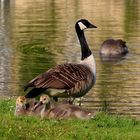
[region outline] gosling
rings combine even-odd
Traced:
[[[19,96],[16,100],[15,117],[16,116],[25,116],[26,115],[31,116],[32,114],[32,110],[36,103],[35,99],[32,99],[28,101],[27,100],[25,97],[26,96]]]
[[[40,115],[42,119],[46,118],[51,119],[59,119],[57,120],[66,119],[73,119],[88,120],[92,118],[93,118],[93,114],[89,111],[85,110],[78,106],[69,104],[70,103],[59,103],[51,104],[51,102],[49,96],[45,95],[42,95],[40,98],[40,102],[34,106],[34,110],[38,109],[38,107],[43,109],[40,110]]]

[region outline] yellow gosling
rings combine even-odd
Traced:
[[[26,96],[20,96],[16,99],[16,103],[15,114],[17,116],[28,115],[32,115],[32,109],[36,103],[35,99],[33,99],[26,101],[28,100],[24,97]]]

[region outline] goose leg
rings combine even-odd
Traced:
[[[53,100],[56,102],[58,102],[58,97],[53,97]]]
[[[81,96],[80,98],[79,102],[79,106],[81,106],[82,100]]]
[[[76,98],[70,97],[69,102],[69,104],[73,104],[73,103],[75,99]]]

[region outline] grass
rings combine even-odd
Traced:
[[[97,114],[95,118],[88,121],[74,120],[42,120],[38,118],[34,117],[26,117],[28,116],[16,117],[14,115],[15,103],[15,99],[6,100],[1,98],[0,103],[0,139],[5,140],[10,140],[8,139],[17,140],[139,140],[140,138],[140,121],[136,120],[136,119],[113,116],[108,115],[105,113],[101,112]]]

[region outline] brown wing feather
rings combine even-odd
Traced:
[[[75,86],[76,83],[87,79],[87,74],[91,73],[91,71],[86,66],[79,64],[75,64],[70,63],[66,64],[58,65],[57,66],[49,70],[44,73],[39,75],[29,82],[25,87],[26,90],[29,87],[42,88],[46,88],[63,89],[70,89]]]

